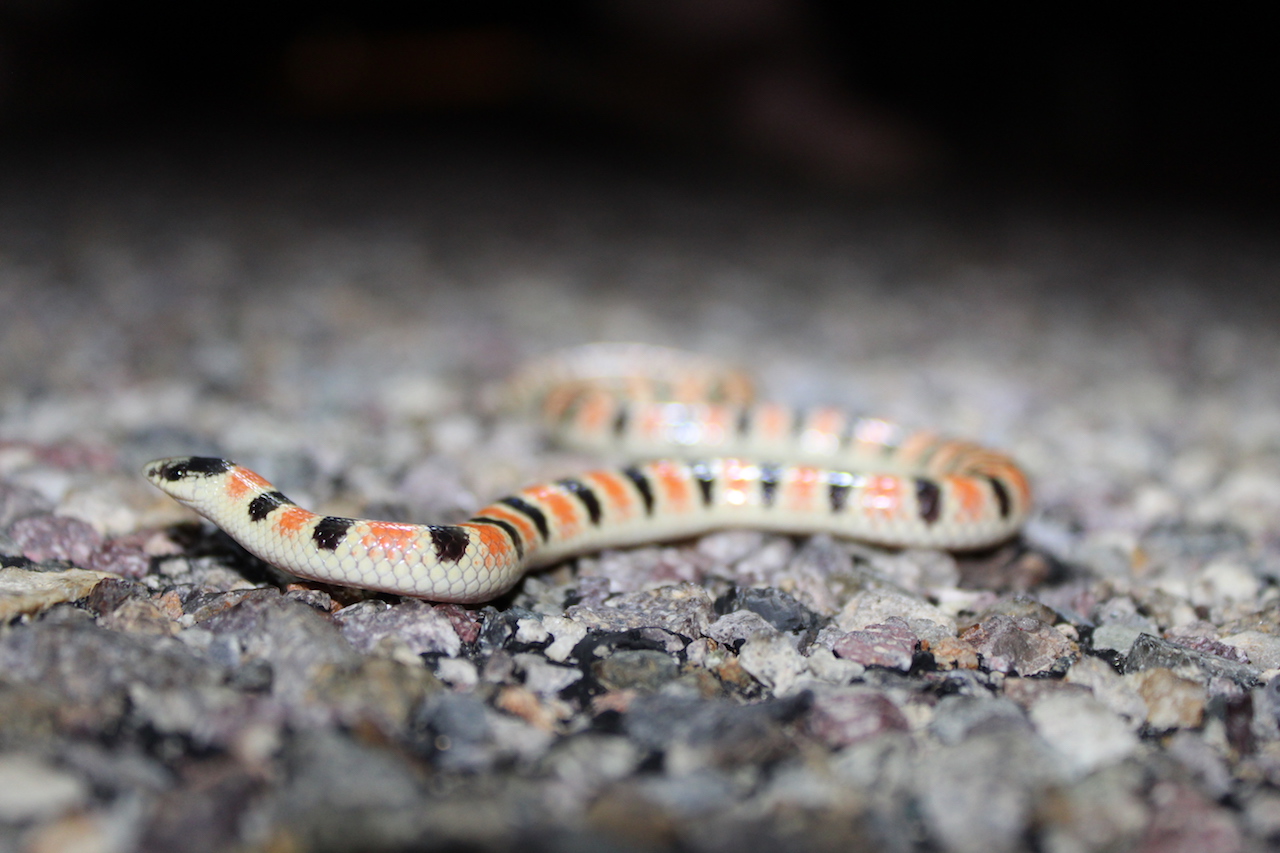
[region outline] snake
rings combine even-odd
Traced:
[[[171,497],[208,519],[259,559],[300,578],[435,601],[471,604],[489,601],[511,590],[528,571],[594,551],[691,538],[722,529],[742,528],[796,535],[826,534],[886,547],[972,551],[995,546],[1016,535],[1032,508],[1028,477],[1008,455],[971,442],[829,407],[799,408],[757,399],[750,376],[708,356],[639,344],[594,344],[533,359],[510,378],[504,396],[508,406],[535,411],[550,434],[569,447],[641,460],[533,485],[487,505],[461,524],[422,524],[324,515],[299,507],[258,473],[220,457],[188,456],[157,459],[144,466],[145,478]]]

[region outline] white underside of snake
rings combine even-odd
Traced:
[[[693,536],[724,528],[747,528],[799,534],[826,533],[886,546],[968,550],[996,544],[1014,535],[1028,515],[1032,501],[1026,476],[1009,457],[978,445],[826,408],[797,411],[778,404],[751,402],[751,382],[743,375],[697,355],[641,345],[604,344],[578,348],[531,363],[510,382],[510,398],[539,411],[551,432],[563,443],[651,460],[532,486],[488,505],[462,525],[425,525],[319,515],[295,505],[260,475],[226,460],[209,457],[176,457],[149,462],[144,473],[153,484],[216,524],[250,552],[273,565],[302,578],[447,602],[482,602],[510,590],[527,571],[583,552]]]

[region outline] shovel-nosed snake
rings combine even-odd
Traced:
[[[975,444],[827,408],[799,410],[774,403],[752,403],[752,382],[742,374],[702,357],[644,345],[601,344],[574,349],[531,363],[509,383],[509,398],[539,411],[548,428],[562,443],[654,460],[531,486],[486,506],[467,522],[454,525],[415,524],[320,515],[297,506],[257,473],[218,457],[176,457],[149,462],[144,471],[151,483],[216,524],[250,552],[277,567],[302,578],[447,602],[485,602],[511,589],[528,570],[593,550],[689,537],[723,528],[748,528],[800,534],[825,533],[886,546],[968,550],[996,544],[1017,532],[1031,508],[1028,479],[1010,457]]]

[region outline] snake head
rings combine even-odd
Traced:
[[[144,467],[144,474],[151,483],[180,502],[188,503],[199,499],[204,487],[210,479],[229,472],[236,467],[231,461],[214,457],[187,456],[153,460]]]

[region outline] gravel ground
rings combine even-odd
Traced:
[[[0,851],[524,849],[528,850],[1159,851],[1256,851],[1280,842],[1280,353],[1274,233],[1252,222],[1153,207],[948,199],[864,202],[792,191],[477,145],[241,145],[204,141],[185,150],[55,151],[8,158],[0,194]],[[1032,472],[1040,506],[1019,542],[966,557],[740,531],[589,556],[538,574],[492,606],[463,608],[288,582],[143,482],[140,464],[165,454],[221,454],[262,472],[301,505],[334,514],[450,522],[514,487],[577,470],[589,460],[547,447],[532,425],[493,415],[493,388],[526,356],[589,340],[639,340],[713,353],[755,369],[772,396],[797,404],[830,402],[1007,448]]]

